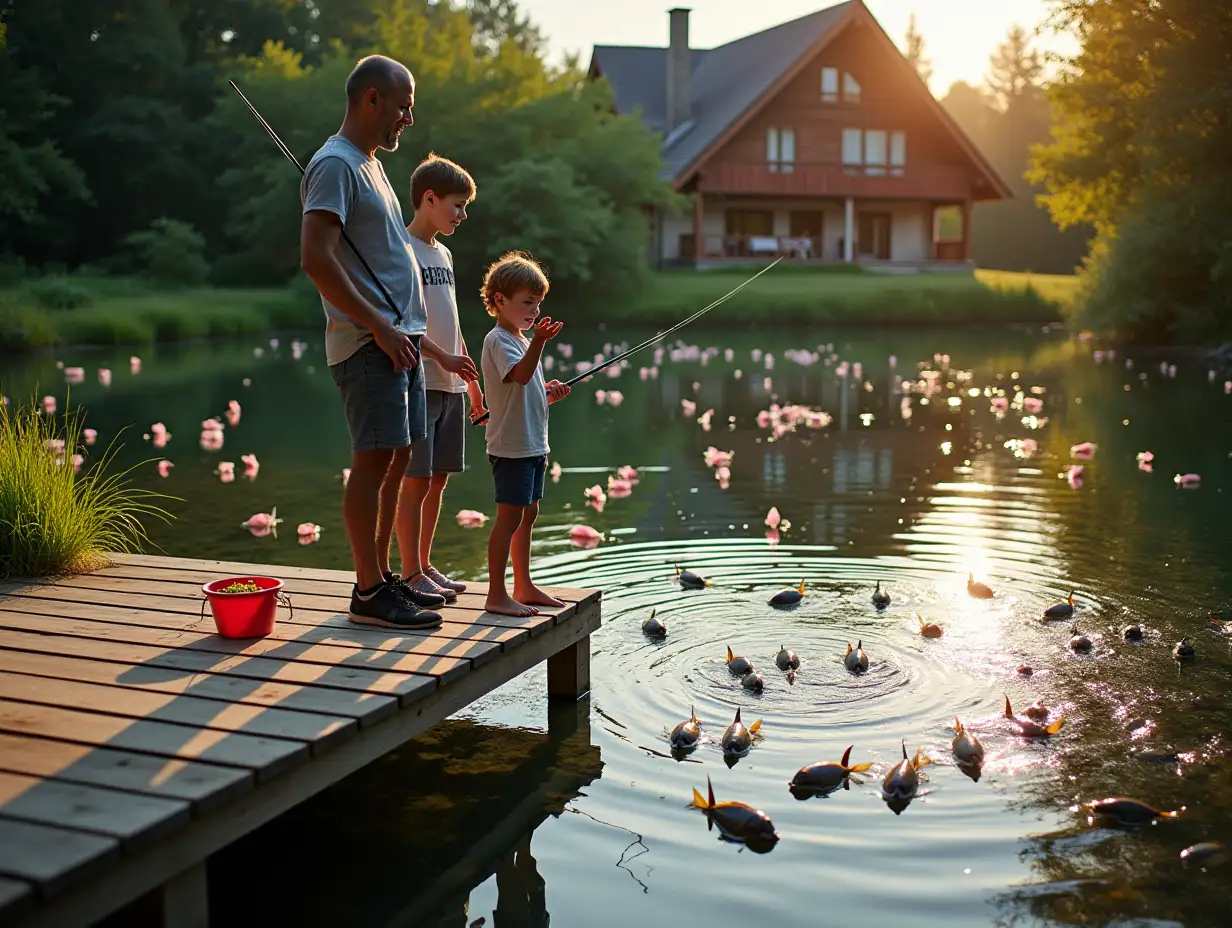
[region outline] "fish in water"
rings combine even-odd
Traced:
[[[787,649],[785,645],[781,645],[781,648],[776,657],[776,665],[781,671],[795,670],[799,668],[801,662],[797,653],[792,650]]]
[[[925,622],[918,612],[915,616],[919,623],[919,632],[923,637],[930,638],[938,638],[942,636],[943,630],[941,626],[935,623]]]
[[[733,722],[725,731],[721,740],[721,745],[725,754],[738,757],[746,755],[751,748],[754,735],[760,731],[761,723],[760,719],[754,722],[752,726],[746,728],[742,722],[740,709],[738,708]]]
[[[821,762],[808,765],[800,769],[789,783],[789,787],[794,794],[812,794],[828,792],[846,785],[849,777],[866,771],[873,767],[871,763],[849,766],[850,756],[853,746],[848,746],[840,762]]]
[[[1196,657],[1196,650],[1189,637],[1183,637],[1174,647],[1172,652],[1175,659],[1180,660],[1188,660]]]
[[[984,748],[977,736],[966,729],[956,716],[953,723],[956,734],[952,742],[952,751],[958,763],[972,766],[982,764],[985,754]]]
[[[1130,641],[1140,641],[1144,639],[1144,630],[1139,624],[1131,624],[1126,626],[1122,630],[1123,639]]]
[[[690,749],[696,747],[701,737],[700,727],[701,721],[696,716],[692,706],[690,718],[677,724],[673,729],[670,735],[670,741],[673,748],[680,749]]]
[[[1071,591],[1066,602],[1053,605],[1049,607],[1044,611],[1043,616],[1046,619],[1062,619],[1071,617],[1075,610],[1073,597],[1075,591]]]
[[[869,660],[862,648],[862,638],[857,644],[856,648],[853,650],[849,642],[844,657],[844,663],[847,669],[854,673],[862,673],[868,670]]]
[[[665,622],[656,618],[656,614],[657,610],[653,609],[651,615],[643,622],[642,627],[643,633],[650,637],[665,637],[667,634],[667,626]]]
[[[1033,675],[1033,668],[1025,664],[1020,664],[1017,669],[1017,673],[1024,676],[1029,676]]]
[[[902,745],[903,760],[896,764],[883,778],[882,791],[886,799],[909,799],[915,796],[919,783],[919,772],[921,768],[933,762],[923,754],[922,748],[918,748],[913,758],[908,758],[904,741]]]
[[[975,581],[972,573],[969,573],[967,584],[967,591],[970,596],[979,599],[991,599],[995,595],[991,588],[983,583]]]
[[[1227,860],[1226,848],[1220,842],[1203,842],[1188,847],[1180,852],[1180,859],[1187,864],[1192,864],[1202,867],[1208,867],[1220,864]]]
[[[1024,716],[1035,721],[1040,722],[1046,721],[1050,714],[1049,710],[1041,700],[1037,700],[1022,711]]]
[[[678,565],[675,568],[678,580],[682,587],[690,589],[700,589],[711,585],[710,581],[704,578],[692,571],[686,569],[682,570]]]
[[[703,811],[707,818],[709,830],[717,825],[723,838],[730,841],[744,844],[756,853],[764,853],[772,849],[778,841],[778,836],[770,819],[762,812],[744,803],[736,801],[716,802],[712,785],[708,776],[708,797],[703,797],[695,787],[691,807]]]
[[[876,584],[874,592],[872,595],[872,602],[877,609],[884,609],[891,603],[891,598],[888,592],[881,591],[881,584],[879,580]]]
[[[784,606],[798,604],[804,598],[805,582],[803,579],[797,588],[793,589],[789,589],[778,592],[769,600],[769,604],[773,606]]]
[[[1118,797],[1111,797],[1086,803],[1082,806],[1087,809],[1091,820],[1129,825],[1146,824],[1165,818],[1178,818],[1180,811],[1163,812],[1137,800]]]
[[[750,671],[741,678],[741,683],[744,688],[752,692],[759,693],[763,692],[765,681],[761,674],[754,671]]]
[[[1049,738],[1060,730],[1064,722],[1064,714],[1060,715],[1057,719],[1046,725],[1029,718],[1015,716],[1008,696],[1005,696],[1005,704],[1004,717],[1009,720],[1016,726],[1018,734],[1028,738]]]
[[[1071,629],[1071,638],[1068,644],[1069,648],[1074,651],[1080,653],[1086,653],[1092,650],[1093,644],[1090,638],[1084,634],[1080,633],[1076,626]]]
[[[729,645],[727,649],[727,667],[732,673],[743,677],[746,674],[753,672],[753,665],[745,657],[734,655]]]

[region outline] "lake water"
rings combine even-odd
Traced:
[[[1197,841],[1232,841],[1231,631],[1209,615],[1231,622],[1232,399],[1201,357],[1094,358],[1092,347],[1041,331],[741,333],[699,329],[694,351],[662,356],[656,375],[638,376],[656,361],[647,351],[616,379],[600,375],[552,410],[551,458],[564,472],[547,487],[533,552],[540,581],[604,589],[604,627],[593,639],[593,692],[582,724],[549,726],[542,668],[510,683],[465,712],[222,853],[210,865],[218,924],[393,925],[695,925],[768,917],[783,925],[1226,925],[1228,865],[1184,866],[1178,852]],[[248,343],[143,350],[140,373],[129,372],[129,351],[62,352],[61,361],[87,370],[72,394],[105,445],[124,425],[122,462],[167,458],[176,465],[165,480],[146,462],[136,482],[179,496],[173,524],[150,527],[167,554],[328,567],[350,566],[340,515],[341,472],[349,460],[345,427],[317,336],[296,359],[286,336],[276,348]],[[450,482],[434,561],[482,589],[487,530],[461,528],[452,516],[462,508],[495,512],[478,428],[467,451],[472,470]],[[771,816],[781,840],[765,855],[722,841],[687,801],[710,777],[718,798],[745,801]],[[839,758],[848,745],[870,776],[826,798],[794,799],[786,784],[801,765]],[[1090,827],[1076,804],[1109,795],[1131,796],[1182,816],[1138,829]],[[905,743],[937,760],[913,802],[897,814],[880,797],[880,783]],[[6,366],[4,393],[67,395],[62,372],[50,357]],[[1066,723],[1050,741],[1022,740],[1001,715],[1006,693],[1020,710],[1040,698]],[[982,739],[989,757],[977,781],[953,766],[949,728],[956,714]],[[763,735],[746,758],[726,765],[717,741],[738,707]],[[695,707],[707,740],[685,763],[668,757],[667,733]],[[776,437],[757,417],[772,404],[807,406],[828,416]],[[1042,623],[1041,611],[1075,590],[1076,625],[1096,642],[1089,656],[1068,650],[1071,622]],[[583,494],[625,464],[640,470],[631,493],[595,511]],[[200,424],[234,400],[243,412],[217,452],[199,448]],[[723,664],[727,646],[753,660],[767,680],[762,695],[745,693]],[[257,478],[221,482],[216,464],[251,453],[261,462]],[[252,537],[240,523],[274,506],[284,520],[277,537]],[[576,361],[604,352],[605,334],[564,330]],[[791,612],[769,608],[769,595],[806,580],[806,599]],[[780,643],[799,651],[803,664],[793,685],[773,665]],[[872,662],[865,676],[848,674],[841,655],[859,639]],[[646,640],[639,626],[654,607],[670,628],[664,642]],[[674,563],[710,578],[708,589],[685,592],[674,579]],[[568,529],[582,522],[605,534],[595,549],[574,547]],[[726,484],[704,458],[709,446],[733,453]],[[1180,666],[1169,653],[1182,634],[1192,637],[1198,658]],[[990,602],[967,596],[967,571],[997,590]],[[299,545],[294,526],[308,520],[324,527],[319,542]],[[158,421],[173,437],[160,451],[141,438]],[[921,638],[914,613],[945,626],[940,640]],[[775,541],[764,523],[771,506],[791,523]],[[1123,641],[1120,628],[1135,621],[1147,629],[1144,643]],[[881,613],[869,601],[878,579],[893,597]],[[596,389],[622,391],[620,405],[596,402]],[[1200,473],[1200,487],[1181,490],[1173,476]],[[1071,445],[1096,443],[1091,460],[1072,458]],[[1022,410],[1022,398],[1043,401],[1034,420]],[[1141,451],[1154,452],[1153,473],[1139,468]],[[114,370],[110,387],[97,383],[98,366]],[[1061,475],[1071,462],[1085,465],[1079,480]],[[1008,408],[999,416],[990,395],[1005,394]]]

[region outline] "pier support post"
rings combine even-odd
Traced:
[[[135,928],[209,928],[210,922],[209,916],[206,861],[202,860],[132,903],[125,914],[128,918],[122,923]]]
[[[587,694],[590,689],[590,657],[589,636],[585,636],[548,658],[547,665],[548,694],[550,699],[566,699],[575,700]]]

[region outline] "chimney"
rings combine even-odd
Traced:
[[[674,8],[669,11],[669,46],[667,52],[666,109],[667,124],[665,134],[669,134],[682,124],[692,118],[691,81],[691,57],[689,45],[689,8]]]

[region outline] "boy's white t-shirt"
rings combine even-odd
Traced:
[[[486,448],[489,455],[507,458],[535,457],[548,454],[548,406],[542,364],[537,365],[531,380],[524,386],[505,378],[528,350],[530,341],[497,325],[485,336],[481,360],[485,399],[490,416],[486,426]]]
[[[407,233],[419,268],[423,300],[426,310],[426,337],[446,351],[455,355],[463,354],[463,342],[456,300],[454,271],[451,252],[443,243],[428,244],[413,234]],[[426,389],[452,393],[465,393],[465,381],[459,376],[445,370],[436,360],[423,356],[424,385]]]

